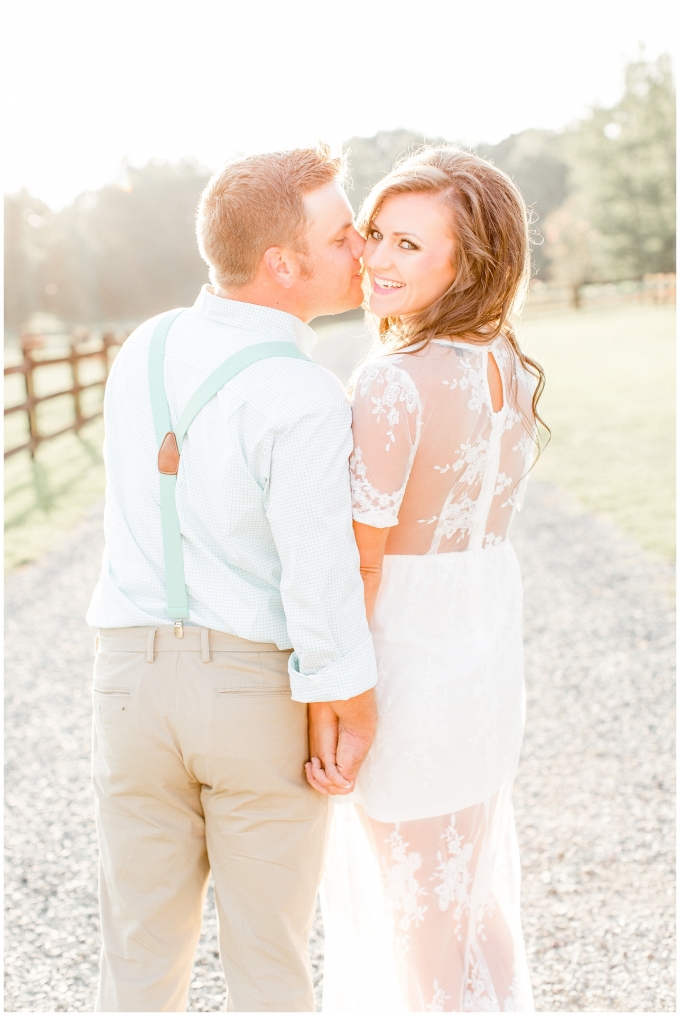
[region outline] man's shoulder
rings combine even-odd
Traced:
[[[112,373],[120,371],[122,365],[131,359],[135,359],[142,355],[148,355],[148,350],[152,334],[159,320],[163,317],[163,312],[137,325],[125,340],[117,355],[112,368]]]
[[[338,377],[314,360],[282,358],[264,360],[253,366],[251,375],[243,377],[243,393],[246,399],[275,425],[286,426],[303,417],[311,415],[331,415],[348,411],[349,400]]]
[[[157,325],[164,316],[170,312],[164,311],[149,318],[137,325],[127,338],[122,348],[137,349],[144,348],[148,349],[153,333]],[[176,310],[171,312],[176,314]]]
[[[286,427],[303,416],[330,414],[344,410],[348,405],[348,398],[338,378],[315,360],[276,356],[257,361],[235,376],[229,386],[238,399],[249,404],[275,427]],[[176,336],[179,346],[169,336],[168,357],[170,374],[165,376],[172,389],[174,375],[178,372],[185,377],[196,371],[195,388],[214,370],[232,355],[244,348],[238,336],[235,348],[225,347],[219,324],[207,322],[189,308],[187,313],[181,316],[179,332]],[[167,311],[141,322],[125,341],[115,360],[110,377],[114,387],[127,386],[132,376],[136,378],[143,373],[142,367],[147,362],[150,343],[156,326]],[[200,325],[206,326],[202,348],[194,345],[188,351],[185,340],[187,331],[195,338],[195,328]]]

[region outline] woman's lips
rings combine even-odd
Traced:
[[[389,293],[393,293],[405,288],[405,284],[397,280],[394,280],[373,276],[373,292],[380,295],[385,295]]]

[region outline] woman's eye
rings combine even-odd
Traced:
[[[410,241],[404,239],[398,244],[402,249],[411,250],[418,250],[419,248],[414,244]]]
[[[371,229],[368,234],[368,238],[377,241],[381,241],[383,238],[382,234],[376,229]]]

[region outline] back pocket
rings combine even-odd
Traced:
[[[279,652],[212,652],[212,664],[217,672],[216,689],[219,695],[237,694],[242,695],[290,695],[290,688],[287,671],[287,655]]]

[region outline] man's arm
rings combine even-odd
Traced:
[[[376,722],[374,697],[362,703],[361,696],[346,703],[317,703],[309,705],[310,752],[311,760],[305,765],[309,783],[322,793],[338,793],[339,780],[328,777],[339,775],[353,781],[365,754],[354,767],[355,759],[362,747],[353,736],[356,715],[346,710],[345,706],[360,707],[367,713],[372,712]],[[353,526],[360,558],[360,572],[363,580],[365,606],[367,621],[371,619],[381,580],[384,554],[389,528],[380,529],[354,521]],[[335,756],[333,752],[338,739],[338,728],[342,733],[339,740],[341,749]],[[326,759],[322,767],[320,759]]]
[[[350,407],[343,400],[334,395],[311,409],[277,435],[273,443],[268,493],[267,514],[281,562],[281,593],[290,637],[294,648],[289,667],[293,700],[327,705],[321,710],[328,720],[318,743],[314,745],[326,771],[323,775],[336,791],[347,792],[367,752],[375,731],[375,707],[372,690],[377,678],[373,648],[365,614],[358,552],[352,528],[348,459],[352,447]]]

